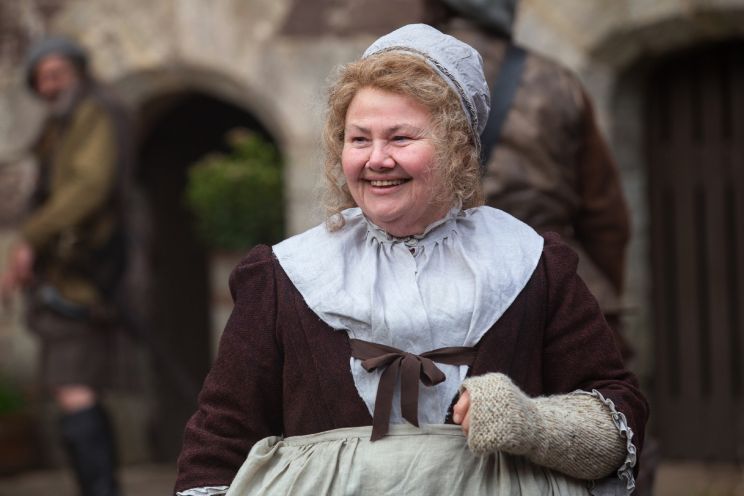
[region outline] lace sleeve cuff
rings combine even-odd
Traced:
[[[614,423],[619,432],[626,440],[626,456],[622,464],[617,470],[617,477],[609,477],[595,482],[592,492],[593,496],[603,496],[630,495],[635,488],[635,481],[633,473],[633,468],[636,464],[637,460],[637,451],[635,446],[632,441],[633,436],[633,432],[627,422],[625,415],[617,410],[612,400],[603,396],[597,389],[590,392],[586,391],[576,391],[575,394],[586,394],[597,398],[609,408]]]
[[[194,488],[179,492],[176,493],[176,496],[224,496],[229,488],[228,486],[211,486],[207,487]]]

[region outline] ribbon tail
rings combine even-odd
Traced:
[[[421,371],[421,362],[416,358],[412,356],[405,356],[402,361],[401,370],[401,411],[403,418],[413,425],[419,428],[418,416],[419,378]]]
[[[398,359],[389,364],[384,371],[381,376],[376,397],[373,419],[373,425],[372,434],[370,439],[373,443],[386,435],[389,429],[389,422],[395,386],[399,372],[401,359]]]

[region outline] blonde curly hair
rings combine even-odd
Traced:
[[[355,95],[361,88],[373,88],[406,96],[423,105],[431,114],[433,138],[436,150],[435,171],[439,173],[444,185],[442,189],[446,198],[437,199],[454,205],[461,202],[463,209],[483,205],[483,195],[480,183],[479,152],[467,117],[457,94],[424,59],[416,55],[397,52],[384,52],[350,63],[341,68],[335,82],[329,87],[327,111],[323,135],[325,157],[323,202],[326,212],[326,221],[330,230],[340,229],[345,223],[340,213],[345,209],[357,206],[352,197],[345,180],[341,164],[341,156],[344,144],[345,121],[348,108]]]

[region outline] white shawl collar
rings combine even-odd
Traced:
[[[357,207],[342,212],[347,224],[339,231],[329,232],[324,224],[275,245],[273,250],[280,264],[307,304],[322,320],[334,329],[347,330],[352,337],[395,347],[416,354],[447,346],[474,346],[510,306],[529,280],[542,254],[543,239],[527,225],[499,210],[486,206],[463,211],[455,208],[443,219],[430,225],[424,234],[403,239],[392,237],[367,220]],[[447,376],[447,381],[434,387],[421,386],[419,398],[419,421],[425,423],[442,423],[452,400],[468,368],[437,364]],[[374,412],[374,403],[380,372],[367,373],[356,359],[351,359],[351,369],[357,389],[370,410]],[[397,390],[390,422],[402,423]]]

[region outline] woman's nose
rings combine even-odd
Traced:
[[[374,169],[387,168],[391,168],[395,167],[395,162],[388,150],[387,143],[375,141],[372,145],[368,161],[367,166]]]

